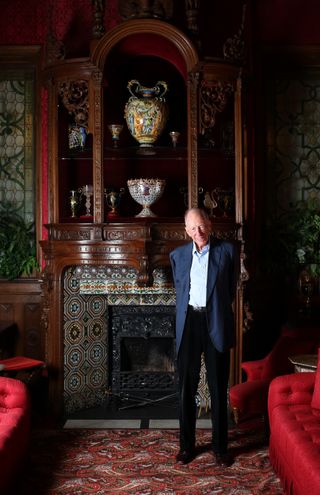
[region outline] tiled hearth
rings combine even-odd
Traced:
[[[151,419],[147,421],[137,419],[117,420],[107,420],[91,419],[87,420],[75,419],[71,419],[65,422],[64,428],[74,428],[111,429],[179,429],[179,424],[177,419]],[[208,418],[201,418],[197,420],[196,428],[205,429],[211,428],[211,420]]]
[[[178,407],[177,396],[176,395],[146,404],[143,400],[139,402],[130,400],[122,401],[109,398],[101,406],[80,411],[70,414],[66,422],[65,427],[104,427],[147,428],[156,427],[154,425],[165,425],[172,428],[178,426]]]

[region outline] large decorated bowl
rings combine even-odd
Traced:
[[[164,179],[147,179],[141,178],[139,179],[131,179],[127,181],[128,188],[131,195],[134,200],[143,207],[140,213],[135,216],[140,217],[152,217],[157,216],[151,211],[150,206],[153,204],[162,196],[166,182]]]

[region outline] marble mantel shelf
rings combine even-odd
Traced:
[[[106,280],[99,280],[95,279],[89,280],[79,280],[79,293],[83,295],[96,295],[94,294],[106,295],[108,304],[113,305],[175,305],[175,289],[168,287],[140,287],[133,285],[112,284]]]

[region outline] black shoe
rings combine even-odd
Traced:
[[[179,452],[176,457],[176,461],[183,464],[187,464],[191,462],[195,457],[195,452],[193,451],[184,450]]]
[[[231,454],[227,453],[222,454],[220,453],[214,453],[215,461],[218,466],[230,467],[233,464],[234,460],[234,459]]]

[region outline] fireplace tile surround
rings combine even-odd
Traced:
[[[170,309],[171,322],[174,314],[175,297],[174,290],[168,285],[165,271],[159,270],[154,274],[154,286],[141,288],[136,285],[137,275],[134,269],[123,267],[94,266],[86,265],[69,267],[64,274],[64,410],[66,416],[80,410],[98,406],[104,403],[108,394],[111,390],[112,380],[111,381],[112,357],[110,351],[112,347],[110,327],[112,323],[110,317],[112,306],[130,306],[131,313],[136,308],[150,307],[158,308],[163,312],[164,308]],[[173,323],[170,338],[174,339]],[[149,331],[142,328],[142,334]],[[168,388],[173,389],[173,381]],[[137,328],[135,332],[137,338]]]

